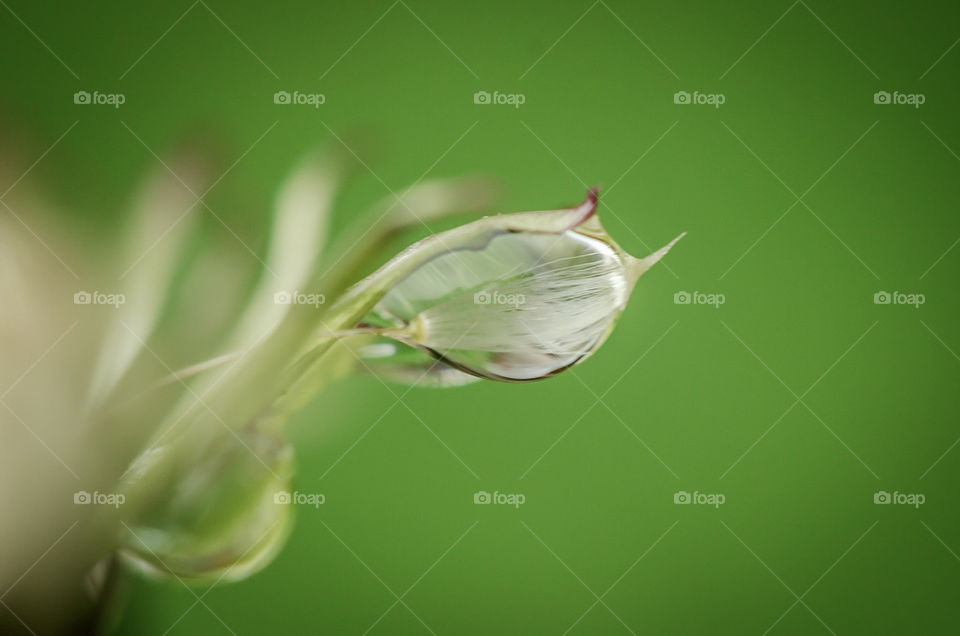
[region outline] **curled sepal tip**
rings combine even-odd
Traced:
[[[627,264],[634,281],[641,276],[664,257],[676,243],[686,236],[687,232],[683,232],[665,245],[644,258],[636,258],[628,255]]]

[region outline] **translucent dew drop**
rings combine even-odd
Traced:
[[[369,322],[395,330],[393,337],[425,349],[449,365],[469,373],[502,380],[523,381],[544,378],[569,367],[591,353],[603,341],[627,300],[632,283],[625,263],[617,251],[606,242],[571,230],[558,234],[499,231],[491,231],[469,248],[445,252],[421,266],[389,291],[374,308]]]

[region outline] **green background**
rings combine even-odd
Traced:
[[[578,203],[587,184],[602,183],[600,218],[626,250],[642,256],[684,230],[690,234],[641,282],[615,333],[591,361],[550,381],[521,385],[485,383],[443,391],[386,386],[372,376],[351,378],[325,392],[293,421],[299,491],[327,496],[321,508],[301,507],[289,542],[270,567],[245,582],[190,592],[177,582],[135,584],[120,630],[126,633],[331,633],[565,633],[816,633],[956,633],[960,616],[960,516],[957,511],[960,317],[960,214],[960,81],[960,14],[952,3],[826,2],[484,2],[230,3],[214,0],[118,6],[113,3],[34,3],[12,0],[0,11],[1,103],[6,132],[43,150],[79,120],[35,172],[92,227],[108,228],[122,215],[138,179],[157,162],[123,124],[159,152],[194,134],[218,140],[230,164],[278,122],[209,195],[208,203],[251,247],[264,249],[264,222],[278,184],[304,151],[339,137],[367,140],[354,148],[376,175],[362,171],[339,199],[338,228],[367,204],[422,177],[492,174],[505,188],[500,212]],[[74,91],[123,92],[128,100],[120,109],[73,105]],[[320,109],[272,103],[275,90],[324,93]],[[522,507],[473,504],[478,490],[525,494]],[[522,107],[473,104],[478,90],[524,94]],[[877,291],[925,294],[921,307],[873,304]],[[679,90],[724,94],[722,107],[673,103]],[[676,491],[724,494],[723,506],[675,505]],[[924,494],[923,506],[875,505],[876,491]],[[879,90],[924,94],[921,107],[873,103]],[[724,294],[721,307],[674,304],[679,291]]]

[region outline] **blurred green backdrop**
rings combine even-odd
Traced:
[[[686,229],[690,235],[642,281],[614,336],[591,361],[553,380],[525,385],[480,384],[448,391],[386,387],[374,377],[351,378],[325,393],[294,420],[299,491],[327,496],[320,508],[301,506],[290,542],[271,566],[246,582],[190,592],[177,582],[136,584],[120,630],[125,633],[565,633],[956,633],[960,611],[960,515],[957,511],[960,357],[960,248],[960,124],[960,12],[953,3],[781,1],[633,3],[617,0],[464,4],[418,0],[341,3],[207,1],[137,4],[6,1],[0,12],[0,54],[5,61],[0,105],[11,134],[42,151],[78,121],[35,170],[92,227],[110,227],[121,216],[139,176],[157,162],[140,141],[160,153],[193,134],[217,140],[233,168],[206,200],[254,250],[265,246],[264,222],[280,179],[307,149],[342,138],[367,140],[354,148],[368,166],[341,196],[337,228],[373,200],[426,176],[493,175],[504,185],[503,212],[578,203],[587,184],[602,183],[600,218],[624,247],[641,256]],[[73,104],[80,90],[126,95],[120,108]],[[474,505],[476,491],[524,494],[523,506]],[[322,106],[273,103],[276,91],[324,94]],[[920,307],[873,302],[883,291],[925,295]],[[923,505],[875,504],[877,492],[923,494]],[[678,492],[724,495],[720,506],[674,503]],[[723,294],[723,305],[676,304],[676,293]],[[523,105],[476,104],[477,91],[523,96]],[[897,96],[923,95],[924,104],[874,103],[878,90]],[[674,102],[678,90],[697,98],[722,94],[722,105]]]

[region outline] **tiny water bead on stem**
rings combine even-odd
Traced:
[[[581,205],[561,210],[521,213],[488,218],[452,231],[459,234],[447,244],[442,233],[408,249],[410,255],[425,251],[413,266],[407,266],[356,328],[335,332],[340,337],[363,335],[384,336],[425,352],[448,367],[482,378],[515,382],[538,380],[554,375],[584,360],[604,342],[626,305],[637,279],[668,252],[683,234],[644,259],[628,255],[605,231],[596,216],[597,190],[592,188]],[[371,276],[370,280],[406,264],[402,254]]]

